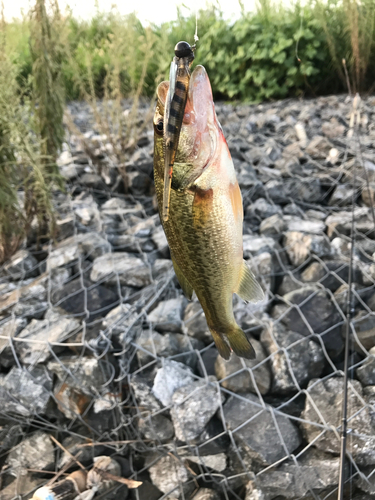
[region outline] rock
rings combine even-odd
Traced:
[[[299,266],[305,262],[312,253],[320,257],[330,256],[332,252],[328,238],[324,235],[320,236],[312,234],[306,234],[296,231],[290,231],[285,234],[284,242],[284,246],[291,262],[295,267]]]
[[[177,298],[159,302],[158,306],[147,315],[148,322],[152,323],[156,330],[163,332],[182,332],[182,307],[185,299],[181,296]]]
[[[22,343],[18,341],[16,349],[22,362],[26,364],[34,365],[38,363],[43,363],[48,360],[52,353],[52,348],[55,350],[61,350],[61,346],[54,346],[55,343],[59,344],[62,343],[75,333],[80,326],[78,319],[65,317],[57,313],[51,313],[43,320],[32,320],[29,325],[18,334],[17,339],[23,339]]]
[[[218,356],[218,352],[215,346],[204,351],[200,356],[201,360],[198,364],[197,369],[200,377],[205,378],[210,375],[215,375],[215,363]]]
[[[158,369],[154,380],[154,384],[152,390],[153,393],[160,402],[165,406],[170,406],[172,402],[172,396],[176,390],[192,382],[193,381],[192,370],[183,364],[172,360],[163,359],[162,368]]]
[[[254,303],[251,302],[246,305],[246,309],[250,312],[254,313],[258,311],[264,312],[268,302],[268,293],[274,291],[275,287],[275,276],[277,272],[278,263],[277,258],[268,252],[263,252],[250,258],[247,262],[249,266],[265,293],[264,299],[258,302]]]
[[[263,198],[259,198],[255,201],[247,206],[245,214],[247,219],[253,220],[256,222],[260,222],[274,215],[282,213],[281,208],[279,205],[272,204],[267,201]]]
[[[44,480],[40,478],[36,478],[32,476],[33,475],[25,471],[21,471],[17,474],[17,478],[12,482],[6,486],[2,486],[1,496],[1,500],[13,500],[16,498],[30,498],[29,494],[43,484]]]
[[[213,341],[212,336],[208,328],[206,319],[202,308],[199,302],[190,302],[185,309],[183,322],[187,330],[188,335],[206,344],[209,344]]]
[[[49,254],[47,260],[47,271],[49,272],[53,269],[63,266],[75,261],[79,258],[81,254],[78,243],[77,239],[73,236],[60,242]]]
[[[369,186],[365,185],[362,188],[362,195],[361,193],[362,200],[365,205],[369,207],[373,207],[375,204],[375,182],[371,182],[370,184],[369,182]]]
[[[52,470],[55,462],[54,447],[48,434],[40,431],[38,431],[24,438],[19,445],[10,451],[7,460],[8,465],[15,471],[25,469]]]
[[[111,252],[111,244],[103,237],[97,233],[87,233],[78,236],[80,237],[76,237],[78,244],[79,248],[83,254],[85,254],[88,259],[92,261],[101,256],[110,252]]]
[[[351,205],[352,203],[354,190],[350,186],[343,184],[339,184],[335,189],[329,201],[329,206],[340,206]]]
[[[332,378],[326,379],[314,379],[310,381],[307,390],[309,395],[306,399],[305,406],[302,416],[305,421],[301,424],[309,443],[314,442],[314,447],[325,452],[340,454],[340,438],[330,429],[339,429],[341,422],[342,401],[343,393],[343,378]],[[348,390],[348,425],[351,430],[350,438],[347,442],[347,449],[358,465],[375,465],[375,430],[372,425],[369,408],[363,405],[361,384],[356,380],[350,380]],[[318,422],[328,427],[322,434],[322,428],[307,422]],[[315,409],[319,408],[319,415]]]
[[[277,290],[277,294],[281,296],[298,289],[304,284],[301,282],[299,273],[293,273],[289,273],[284,275],[281,283],[278,289]]]
[[[256,394],[258,389],[261,394],[266,394],[269,390],[271,386],[271,375],[268,363],[264,363],[266,356],[261,343],[254,339],[250,340],[256,352],[256,358],[251,360],[240,358],[233,353],[229,361],[226,361],[218,354],[215,364],[215,373],[222,386],[232,392],[252,392]],[[253,380],[255,381],[256,387],[254,387]]]
[[[325,222],[327,227],[327,236],[332,239],[342,234],[348,236],[351,234],[352,211],[346,211],[336,212],[328,216]],[[373,231],[373,222],[370,217],[369,208],[365,207],[356,207],[354,210],[354,218],[357,232],[370,233]]]
[[[345,126],[340,123],[335,117],[331,118],[330,122],[323,122],[322,127],[322,131],[324,135],[331,139],[334,139],[343,136],[345,132]]]
[[[365,311],[359,311],[356,315],[353,320],[353,326],[357,335],[354,339],[354,347],[357,351],[361,353],[363,352],[362,347],[369,351],[369,350],[375,346],[375,327],[374,314],[369,314]],[[343,333],[345,330],[345,324],[343,327]]]
[[[325,138],[321,136],[315,136],[310,142],[307,146],[305,152],[315,159],[325,159],[329,152],[333,148],[333,144]]]
[[[325,229],[325,224],[320,220],[306,220],[293,216],[284,216],[284,219],[287,225],[288,231],[295,231],[303,233],[308,233],[311,235],[319,235],[321,236]]]
[[[250,393],[243,393],[240,400],[237,396],[231,396],[226,402],[223,408],[224,419],[229,430],[231,430],[233,437],[237,444],[241,444],[252,457],[255,461],[263,465],[271,464],[287,456],[288,453],[292,453],[301,443],[301,439],[297,428],[286,416],[274,413],[273,417],[271,413],[273,411],[272,407],[264,408],[258,397]],[[287,452],[284,447],[279,435],[282,435]],[[277,429],[274,420],[275,419],[277,423]]]
[[[100,175],[95,174],[91,173],[84,173],[79,179],[79,183],[82,184],[87,187],[90,188],[97,190],[103,190],[105,189],[105,185]]]
[[[139,419],[138,426],[139,430],[144,438],[145,439],[166,442],[173,438],[174,434],[174,428],[172,422],[167,418],[164,415],[158,414],[153,416],[149,414],[147,417],[143,417]]]
[[[348,282],[349,276],[349,267],[348,263],[341,260],[331,260],[333,261],[318,262],[314,262],[301,273],[301,277],[304,282],[319,282],[326,288],[334,292],[342,285]],[[363,280],[361,271],[355,263],[352,270],[353,272],[352,277],[353,283],[362,284]]]
[[[131,378],[130,382],[130,386],[134,394],[136,400],[140,407],[150,411],[157,411],[161,409],[161,405],[152,392],[150,381],[145,378],[141,377],[140,375],[136,375]]]
[[[187,442],[197,438],[203,431],[206,425],[216,412],[225,398],[219,392],[218,387],[205,381],[194,381],[177,389],[173,392],[171,414],[176,436],[180,441]]]
[[[0,399],[2,403],[2,410],[7,414],[16,414],[27,417],[32,417],[35,415],[44,415],[46,412],[52,389],[52,380],[47,371],[38,367],[34,367],[29,370],[13,367],[8,374],[0,378]]]
[[[78,390],[71,387],[64,383],[60,384],[56,384],[54,391],[54,395],[57,403],[58,409],[64,414],[66,418],[70,419],[74,419],[83,414],[87,408],[87,407],[90,402],[90,398],[84,395]]]
[[[272,311],[272,317],[281,321],[287,329],[308,337],[313,334],[322,334],[321,336],[329,355],[335,357],[341,353],[343,348],[343,340],[340,331],[343,321],[342,317],[329,297],[326,292],[313,286],[306,286],[290,292],[283,296],[284,304],[277,304]]]
[[[208,488],[200,488],[198,492],[192,498],[192,500],[220,500],[220,496],[219,495],[216,491]]]
[[[163,229],[162,226],[157,226],[152,233],[152,240],[156,246],[159,252],[164,256],[168,256],[169,251],[168,247],[168,243]]]
[[[209,468],[214,470],[220,472],[226,469],[227,465],[227,458],[224,452],[219,454],[211,455],[199,456],[195,456],[187,455],[186,459],[194,463],[199,464],[205,468]]]
[[[308,339],[297,333],[288,330],[280,323],[270,322],[261,334],[261,342],[270,356],[270,364],[273,376],[272,392],[276,394],[285,394],[298,391],[306,386],[309,380],[320,376],[325,366],[325,359],[323,351],[320,345]]]
[[[50,361],[47,366],[49,370],[57,375],[60,383],[65,384],[71,388],[89,396],[97,396],[97,394],[110,376],[105,370],[106,366],[97,359],[92,357],[82,356],[84,357],[71,356],[73,357],[60,357],[59,361]]]
[[[85,166],[84,165],[80,165],[73,163],[66,165],[60,167],[59,171],[63,178],[68,181],[72,181],[83,174],[85,170]]]
[[[124,285],[138,287],[143,287],[151,284],[150,268],[140,259],[131,254],[122,252],[111,254],[106,254],[94,260],[90,278],[94,283],[104,281],[111,286]]]
[[[155,331],[149,330],[143,330],[138,339],[136,344],[141,348],[137,350],[137,357],[141,365],[145,365],[157,357],[168,357],[179,353],[179,346],[177,341],[176,334],[168,333],[163,335]]]
[[[275,236],[279,235],[286,230],[286,224],[283,219],[281,215],[277,214],[263,220],[260,225],[260,234],[267,236]]]
[[[334,457],[324,454],[320,454],[309,450],[298,459],[298,464],[290,463],[283,464],[277,469],[272,469],[256,476],[256,478],[248,483],[245,500],[271,500],[277,497],[297,499],[304,498],[312,498],[310,495],[312,490],[317,496],[320,493],[327,493],[327,489],[335,490],[338,483],[339,473],[339,458]]]
[[[318,178],[308,177],[302,179],[294,177],[290,177],[282,180],[271,180],[266,183],[265,188],[267,195],[276,203],[284,204],[296,199],[308,203],[315,203],[321,201],[322,194],[320,181]]]
[[[152,267],[152,276],[155,281],[159,278],[164,278],[169,275],[168,274],[172,272],[173,272],[174,274],[172,261],[168,259],[156,259]]]
[[[243,235],[243,250],[245,259],[251,257],[251,255],[255,255],[260,254],[265,252],[272,253],[276,248],[276,243],[274,239],[270,237],[261,237],[250,235]]]
[[[56,290],[52,295],[52,302],[54,306],[58,306],[68,312],[78,316],[93,319],[99,316],[103,316],[118,303],[118,297],[115,292],[99,284],[95,284],[86,279],[78,278],[65,284],[60,290]]]
[[[130,304],[124,303],[111,310],[105,317],[103,321],[103,326],[108,332],[112,336],[126,349],[130,347],[132,342],[138,338],[142,331],[142,319],[137,312],[135,307],[130,306]]]
[[[36,258],[32,254],[26,250],[18,250],[12,257],[3,267],[3,274],[10,276],[14,280],[22,280],[33,277],[37,276],[40,274],[38,262]]]
[[[370,349],[369,353],[371,357],[368,357],[362,365],[356,370],[356,374],[363,386],[375,385],[375,347]]]
[[[8,368],[16,363],[10,343],[12,338],[17,336],[19,332],[25,328],[27,324],[26,320],[22,318],[13,318],[8,320],[0,325],[0,363],[3,367]]]
[[[166,498],[170,499],[179,498],[187,498],[195,489],[194,483],[190,482],[190,476],[188,471],[186,468],[178,459],[169,455],[161,458],[155,463],[148,468],[152,482],[159,490],[168,495]]]

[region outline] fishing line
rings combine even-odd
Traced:
[[[196,10],[195,16],[196,20],[196,24],[194,36],[194,39],[195,45],[198,40],[199,42],[198,31],[198,13]]]

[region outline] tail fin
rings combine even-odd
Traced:
[[[230,331],[226,332],[230,345],[232,349],[237,356],[242,357],[248,359],[255,359],[256,355],[255,351],[253,347],[242,330],[238,325],[234,325]]]
[[[214,339],[217,348],[221,356],[226,360],[230,360],[231,348],[237,356],[249,359],[254,359],[256,356],[255,350],[240,327],[235,324],[229,329],[227,328],[224,334],[210,328],[211,333]],[[226,341],[225,337],[229,340],[230,348]]]

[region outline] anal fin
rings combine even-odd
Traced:
[[[261,287],[245,261],[243,260],[241,271],[241,275],[239,284],[237,288],[234,292],[241,297],[244,301],[258,302],[264,300],[265,296],[263,291]]]
[[[193,288],[183,274],[180,268],[172,256],[172,261],[174,269],[176,276],[185,296],[188,300],[191,300],[194,291]]]

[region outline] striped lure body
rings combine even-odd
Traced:
[[[166,141],[164,136],[166,109],[169,104],[169,82],[160,83],[157,91],[158,97],[154,119],[154,176],[160,216],[169,245],[174,268],[179,282],[186,296],[191,299],[194,290],[204,311],[208,325],[220,354],[228,360],[233,350],[239,357],[255,358],[255,352],[244,333],[234,320],[232,301],[234,292],[245,300],[258,301],[263,299],[263,292],[243,258],[242,232],[243,228],[243,212],[242,199],[229,150],[216,116],[210,83],[205,69],[198,65],[191,74],[174,163],[171,181],[169,215],[166,220],[163,216],[163,206]]]
[[[170,73],[170,87],[164,113],[164,148],[165,146],[164,175],[163,214],[162,215],[164,221],[168,220],[169,214],[170,191],[173,173],[173,167],[178,146],[180,133],[186,104],[190,77],[190,67],[194,58],[193,50],[187,42],[179,42],[175,48],[175,56],[171,64]]]

